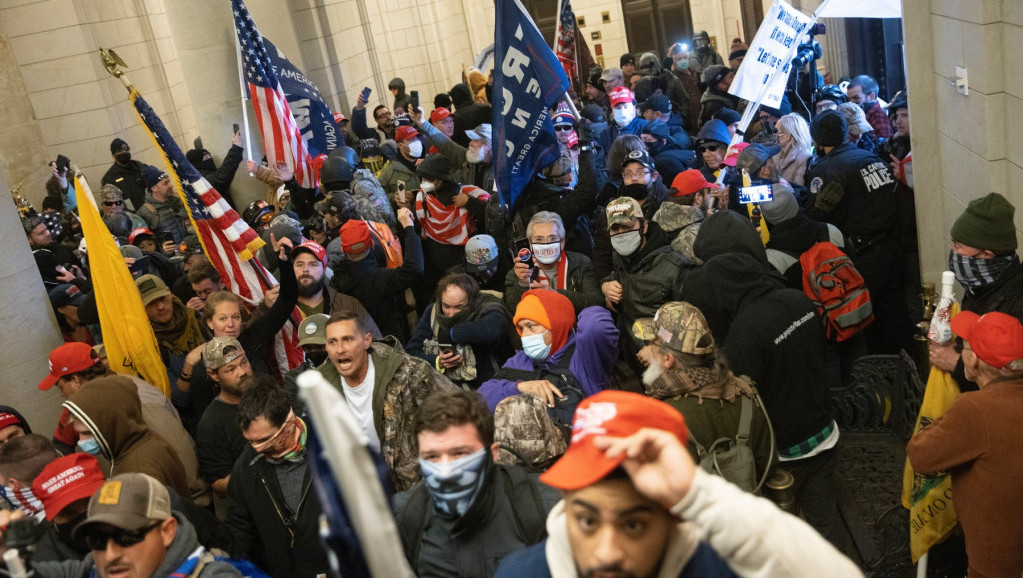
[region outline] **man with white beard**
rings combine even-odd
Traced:
[[[723,438],[734,440],[740,427],[743,405],[748,405],[752,413],[748,444],[754,455],[756,483],[777,465],[774,436],[759,396],[750,384],[732,373],[724,356],[716,346],[713,336],[702,313],[690,303],[676,301],[666,303],[657,310],[655,317],[638,320],[633,327],[634,335],[648,344],[636,355],[646,367],[642,377],[645,393],[649,396],[666,402],[682,414],[690,434],[685,446],[695,461],[699,461],[697,444],[707,450],[718,440]]]

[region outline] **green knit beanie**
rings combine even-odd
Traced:
[[[962,215],[956,220],[951,229],[951,240],[976,248],[998,252],[1016,251],[1017,247],[1017,238],[1013,222],[1015,208],[1007,199],[998,193],[989,193],[988,195],[970,202]]]

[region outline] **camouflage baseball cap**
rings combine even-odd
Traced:
[[[635,218],[639,219],[643,219],[644,215],[641,207],[638,201],[629,197],[620,197],[609,203],[606,208],[607,222],[608,229],[616,224],[627,222]]]
[[[705,318],[698,308],[688,302],[668,302],[660,307],[653,318],[639,319],[633,325],[633,333],[639,339],[646,341],[659,341],[670,348],[682,353],[701,355],[712,353],[714,349],[714,340]]]
[[[233,337],[221,337],[213,337],[204,347],[203,357],[205,361],[207,369],[214,371],[234,361],[246,353],[240,343]]]

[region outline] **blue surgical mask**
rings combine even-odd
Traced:
[[[80,451],[96,456],[99,456],[101,453],[99,445],[96,439],[94,438],[80,439],[77,444]]]
[[[452,517],[459,517],[465,514],[471,505],[482,484],[483,474],[488,448],[484,448],[454,461],[442,462],[432,462],[420,459],[419,462],[425,484],[439,513]]]
[[[524,353],[530,358],[536,361],[543,361],[549,357],[551,345],[547,344],[544,339],[546,332],[525,336],[521,338]]]

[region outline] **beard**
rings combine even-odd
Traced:
[[[645,369],[642,376],[642,383],[646,386],[651,386],[663,375],[664,369],[659,362],[655,361]]]
[[[313,280],[312,276],[303,275],[297,279],[298,283],[298,295],[305,298],[312,297],[320,293],[325,288],[325,277],[322,277],[318,280]]]

